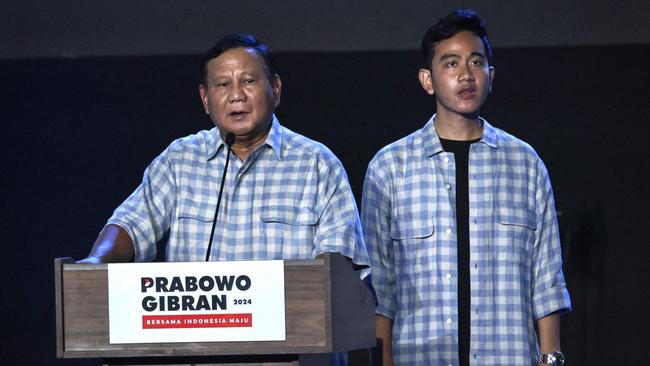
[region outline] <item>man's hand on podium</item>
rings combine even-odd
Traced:
[[[134,247],[131,239],[126,230],[117,225],[109,224],[101,231],[90,253],[87,257],[75,262],[78,263],[92,264],[107,263],[116,263],[131,262],[134,257]]]

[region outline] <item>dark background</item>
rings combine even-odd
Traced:
[[[199,55],[211,42],[191,53],[180,51],[146,56],[137,54],[115,55],[111,52],[93,56],[91,51],[81,57],[60,57],[47,54],[26,55],[18,52],[0,59],[2,130],[0,144],[2,151],[0,233],[6,258],[2,270],[0,358],[3,364],[38,365],[100,364],[94,360],[56,360],[55,353],[53,258],[65,256],[84,258],[112,210],[139,184],[144,167],[174,139],[212,126],[198,99],[197,84]],[[554,186],[563,241],[564,269],[575,310],[562,318],[562,344],[570,365],[639,365],[647,362],[650,262],[648,172],[648,95],[650,42],[612,42],[608,44],[518,44],[517,37],[505,38],[505,47],[495,41],[495,87],[481,113],[489,122],[529,142],[546,163]],[[433,100],[422,91],[416,78],[420,60],[415,50],[424,27],[417,25],[406,49],[297,49],[282,46],[276,56],[283,81],[283,96],[277,115],[287,127],[327,144],[342,160],[358,201],[367,163],[378,149],[422,126],[433,111]],[[546,13],[548,22],[567,23]],[[431,20],[445,14],[434,11]],[[641,11],[629,5],[629,13]],[[288,34],[286,40],[301,34]]]

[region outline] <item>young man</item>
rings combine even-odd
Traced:
[[[368,261],[355,202],[342,163],[324,146],[281,126],[273,112],[280,102],[281,84],[267,47],[251,35],[232,34],[221,39],[204,55],[199,93],[204,109],[216,127],[176,140],[150,164],[139,187],[116,210],[100,234],[88,257],[78,262],[85,263],[151,261],[158,256],[168,261],[303,259],[313,258],[324,252],[339,252],[358,265],[367,267]],[[235,136],[218,217],[211,236],[220,185],[227,157],[227,136],[230,132]]]
[[[364,187],[362,207],[362,223],[373,269],[373,282],[377,295],[377,335],[384,340],[384,365],[508,365],[561,364],[559,333],[559,313],[570,310],[570,301],[562,274],[560,244],[552,191],[545,166],[529,145],[490,124],[478,114],[490,91],[495,72],[491,64],[492,52],[483,20],[471,10],[451,12],[425,33],[421,44],[426,64],[419,72],[419,79],[424,90],[435,98],[437,112],[421,129],[381,150],[369,164]]]

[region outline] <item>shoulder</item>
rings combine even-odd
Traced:
[[[216,141],[216,128],[209,130],[203,130],[193,134],[174,140],[163,152],[161,156],[170,160],[184,159],[201,158],[207,159],[210,153],[210,149],[215,147]]]
[[[368,171],[392,171],[403,167],[413,160],[418,159],[422,159],[425,155],[425,150],[423,133],[423,129],[419,129],[408,135],[394,142],[387,145],[378,151],[369,163]]]
[[[495,132],[497,139],[498,148],[503,149],[507,152],[515,152],[528,155],[537,158],[538,156],[536,152],[532,146],[523,140],[501,129],[493,127],[493,129]]]
[[[509,159],[514,159],[519,160],[523,159],[533,161],[539,161],[540,159],[537,153],[532,146],[523,140],[499,128],[494,127],[486,122],[484,129],[484,140],[488,143],[492,142],[497,146],[497,150],[499,154]]]
[[[283,159],[294,160],[317,161],[321,164],[334,165],[340,165],[340,161],[328,147],[321,143],[293,131],[283,126],[282,129],[283,136],[282,141],[282,153]]]
[[[539,174],[546,175],[546,168],[542,160],[534,148],[529,144],[523,140],[501,129],[490,126],[496,140],[497,147],[496,151],[502,162],[505,160],[507,165],[511,167],[518,167],[526,169],[531,174]]]

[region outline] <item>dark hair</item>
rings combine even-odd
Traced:
[[[234,33],[225,36],[221,39],[203,55],[201,66],[201,75],[200,80],[201,84],[206,85],[207,81],[207,65],[209,61],[217,57],[228,50],[236,48],[253,48],[262,59],[267,76],[271,82],[276,74],[276,69],[275,64],[269,52],[268,46],[258,40],[254,35]]]
[[[462,31],[471,31],[481,38],[485,49],[488,64],[491,64],[492,56],[492,48],[487,33],[485,21],[481,16],[471,9],[459,9],[448,14],[427,30],[423,36],[421,44],[421,49],[424,59],[424,68],[430,69],[434,54],[434,48],[440,41],[451,38],[456,34]]]

